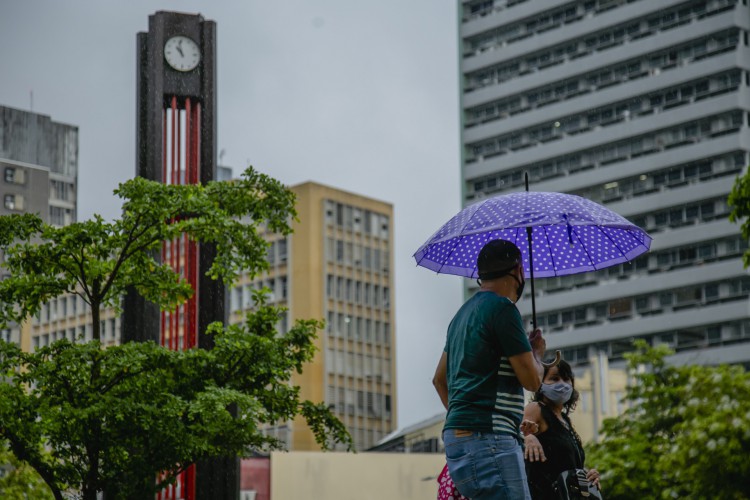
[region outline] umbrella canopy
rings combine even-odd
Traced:
[[[504,239],[514,243],[522,252],[525,272],[530,273],[527,227],[531,227],[534,277],[560,276],[598,270],[629,261],[648,250],[652,239],[647,233],[621,216],[599,204],[578,196],[560,193],[527,191],[496,196],[475,203],[462,210],[439,229],[414,254],[416,263],[435,272],[477,278],[477,256],[482,247],[492,239]]]

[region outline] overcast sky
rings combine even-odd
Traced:
[[[197,13],[217,22],[218,66],[218,150],[224,152],[221,164],[232,166],[236,175],[249,164],[289,185],[310,180],[392,203],[395,211],[395,290],[399,428],[431,416],[443,409],[430,383],[450,318],[461,301],[460,277],[436,275],[415,265],[411,255],[438,227],[460,209],[460,188],[456,2],[452,0],[284,0],[206,1],[0,0],[0,104],[36,112],[79,127],[79,220],[98,213],[109,219],[119,214],[119,202],[111,193],[117,184],[133,176],[135,168],[136,33],[148,30],[148,16],[161,9]]]

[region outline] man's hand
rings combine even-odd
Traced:
[[[534,355],[538,360],[542,360],[544,355],[546,351],[546,342],[542,335],[541,329],[537,328],[529,335],[529,341],[531,345],[532,351]]]
[[[532,350],[531,352],[526,352],[512,356],[508,358],[516,376],[524,389],[535,393],[539,388],[542,382],[544,371],[544,367],[542,363],[542,358],[546,349],[546,342],[542,337],[540,329],[537,329],[529,335],[529,340]]]
[[[537,437],[532,434],[529,434],[525,436],[524,458],[530,462],[545,462],[546,458],[542,446]]]
[[[524,419],[520,426],[520,430],[524,436],[531,434],[535,434],[539,432],[539,424],[531,420]]]

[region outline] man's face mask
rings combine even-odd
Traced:
[[[513,274],[509,274],[518,282],[517,291],[516,289],[517,295],[516,304],[521,297],[523,293],[525,285],[525,279],[521,280]]]

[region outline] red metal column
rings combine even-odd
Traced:
[[[167,123],[168,115],[166,107],[162,112],[162,125],[163,123],[162,132],[162,183],[167,184],[167,149],[168,145],[167,128]],[[166,326],[166,317],[163,311],[160,315],[160,345],[165,346],[164,338],[164,334]],[[161,251],[161,263],[166,262],[167,252],[167,245],[165,241],[162,246]],[[159,500],[161,500],[161,494],[159,494]]]
[[[164,108],[162,175],[163,183],[173,185],[199,183],[200,133],[200,105],[187,98],[184,103],[184,110],[179,109],[177,98],[172,96],[168,106]],[[190,284],[194,291],[193,297],[173,312],[161,312],[160,343],[173,350],[197,348],[198,246],[185,234],[163,244],[161,253],[163,262],[167,262],[170,267]],[[159,500],[195,500],[196,476],[195,465],[191,465],[178,476],[175,484],[164,489],[155,496]]]
[[[187,301],[185,314],[184,349],[197,347],[197,300],[199,287],[197,281],[198,267],[197,244],[189,240],[185,234],[186,261],[185,265],[186,277],[194,292],[193,296]],[[199,154],[198,141],[200,137],[199,122],[192,114],[198,111],[199,107],[193,108],[190,98],[187,98],[185,107],[186,137],[186,148],[185,183],[198,184]],[[196,468],[194,464],[189,466],[183,474],[183,495],[186,500],[195,500],[196,486]]]

